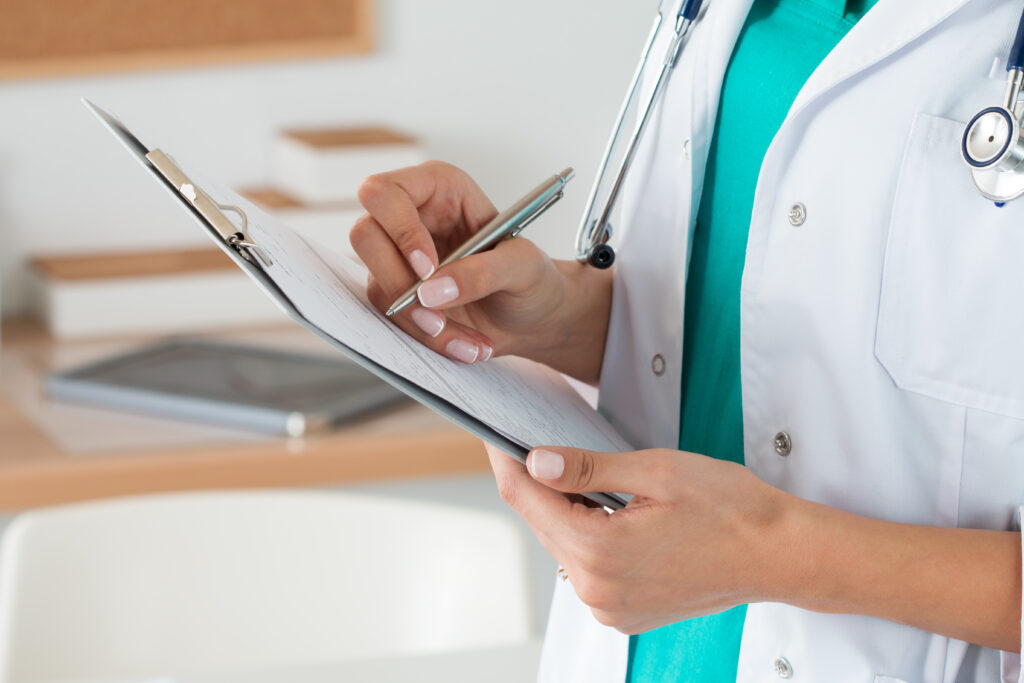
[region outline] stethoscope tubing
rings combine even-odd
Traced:
[[[576,259],[581,262],[589,262],[598,267],[609,267],[614,259],[614,252],[609,245],[604,247],[608,258],[595,261],[591,256],[596,249],[606,244],[611,235],[609,220],[623,185],[655,109],[667,84],[669,72],[675,67],[688,35],[700,12],[704,0],[684,0],[677,12],[673,38],[662,61],[657,80],[651,93],[639,114],[625,151],[615,170],[614,180],[596,220],[593,218],[595,207],[608,173],[610,164],[621,135],[634,98],[639,90],[641,79],[665,16],[660,7],[614,125],[609,141],[604,151],[597,176],[591,190],[576,238]]]
[[[621,105],[610,137],[605,147],[596,177],[590,191],[582,219],[577,233],[575,246],[577,259],[585,261],[588,253],[595,243],[594,235],[600,223],[592,221],[590,217],[608,169],[609,164],[632,101],[638,89],[643,72],[664,17],[660,11],[655,18],[626,94]]]
[[[1019,21],[1015,38],[1008,56],[1006,69],[1007,71],[1018,70],[1024,70],[1024,11],[1022,11],[1021,19]]]

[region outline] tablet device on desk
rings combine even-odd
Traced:
[[[331,427],[404,398],[404,394],[357,365],[342,358],[328,358],[246,346],[185,339],[175,339],[48,377],[47,388],[53,398],[81,403],[297,437]]]

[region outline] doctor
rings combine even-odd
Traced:
[[[543,447],[531,453],[527,470],[498,452],[490,453],[501,492],[564,568],[568,581],[558,581],[542,662],[542,681],[772,681],[899,683],[1023,681],[1020,671],[1021,547],[1018,521],[1024,486],[1024,199],[998,207],[976,190],[959,151],[964,125],[978,109],[1002,101],[1006,76],[992,63],[1005,58],[1022,7],[1016,0],[708,0],[659,104],[627,181],[615,271],[551,260],[522,237],[434,272],[440,258],[495,214],[495,208],[465,172],[435,162],[368,178],[359,192],[367,213],[352,230],[353,245],[372,273],[368,295],[382,309],[420,276],[420,304],[399,315],[396,322],[424,344],[465,364],[508,353],[529,357],[586,381],[600,381],[602,410],[640,451],[618,455]],[[579,503],[573,493],[603,490],[631,492],[639,497],[614,515]]]

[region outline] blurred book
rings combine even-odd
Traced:
[[[353,224],[365,212],[356,200],[344,200],[320,203],[306,203],[280,189],[266,187],[242,189],[239,193],[297,232],[306,237],[351,257],[356,257],[349,243],[349,232]]]
[[[248,278],[217,248],[192,248],[184,249],[63,255],[41,255],[30,260],[30,294],[33,311],[45,324],[52,336],[62,338],[197,331],[235,326],[282,323],[288,318],[250,285]]]
[[[275,155],[274,164],[276,185],[303,203],[314,204],[355,199],[358,186],[369,175],[419,163],[425,160],[425,154],[415,138],[384,128],[367,127],[363,128],[344,128],[293,130],[282,131],[275,142]]]

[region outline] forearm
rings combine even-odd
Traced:
[[[800,500],[786,522],[788,541],[794,544],[794,557],[802,557],[798,583],[790,583],[782,600],[803,608],[825,612],[863,614],[887,619],[980,645],[1013,652],[1020,652],[1021,590],[1021,538],[1020,533],[898,524],[871,519]]]
[[[565,278],[566,285],[562,305],[545,334],[539,336],[540,344],[529,354],[530,358],[587,383],[596,383],[600,377],[611,307],[613,271],[594,268],[571,261],[555,261],[555,265]]]

